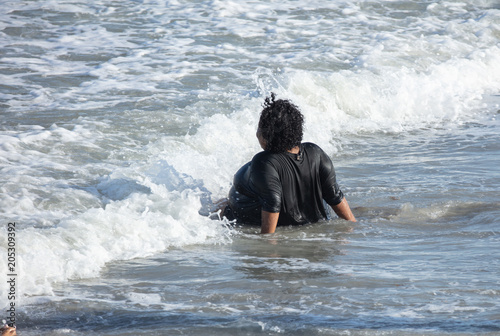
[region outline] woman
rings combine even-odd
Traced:
[[[273,92],[270,97],[266,98],[258,126],[257,137],[264,151],[257,154],[235,174],[233,186],[230,191],[228,202],[223,214],[230,220],[235,219],[239,222],[257,224],[261,225],[261,233],[274,233],[277,225],[296,225],[316,222],[327,217],[323,203],[324,199],[342,219],[356,221],[344,196],[337,183],[334,168],[330,159],[322,149],[313,143],[301,143],[303,132],[303,116],[297,107],[288,100],[276,100]]]

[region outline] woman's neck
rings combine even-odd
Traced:
[[[291,149],[286,152],[288,152],[294,154],[298,154],[300,151],[300,146],[296,146]]]

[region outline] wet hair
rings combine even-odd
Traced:
[[[303,130],[304,118],[298,107],[288,100],[275,100],[276,95],[272,92],[270,97],[266,97],[260,117],[258,126],[263,138],[266,140],[266,150],[276,153],[284,152],[291,149],[296,146],[300,145],[303,135]]]

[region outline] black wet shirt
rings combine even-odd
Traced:
[[[331,160],[320,147],[312,143],[302,143],[299,154],[285,153],[272,153],[268,151],[264,151],[255,155],[251,162],[245,165],[235,174],[234,183],[229,196],[230,207],[235,218],[241,222],[260,224],[262,210],[274,213],[280,213],[277,225],[290,225],[316,222],[327,217],[323,203],[324,199],[331,207],[338,204],[343,200],[343,195],[336,181],[335,171]]]

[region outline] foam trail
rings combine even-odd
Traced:
[[[479,52],[466,59],[456,59],[432,66],[424,72],[406,68],[391,68],[380,70],[376,73],[368,70],[351,71],[347,70],[329,74],[300,71],[290,71],[283,89],[277,89],[281,97],[289,97],[302,108],[306,117],[306,138],[321,143],[327,143],[330,139],[347,134],[361,134],[367,132],[401,132],[430,127],[434,125],[458,125],[468,120],[485,107],[481,98],[496,93],[496,89],[500,84],[500,48],[494,47],[488,50]]]
[[[203,243],[226,243],[231,241],[230,231],[219,222],[202,216],[198,213],[205,190],[184,174],[180,175],[165,163],[159,163],[152,171],[162,171],[153,175],[142,175],[142,184],[130,177],[131,171],[123,173],[117,172],[103,179],[97,187],[109,202],[102,208],[92,208],[79,214],[62,219],[57,225],[44,229],[37,227],[28,227],[18,230],[17,235],[18,246],[17,250],[18,258],[19,288],[24,289],[20,301],[26,296],[53,294],[53,284],[73,279],[96,277],[104,266],[109,262],[149,256],[172,247]],[[3,227],[0,253],[6,253],[6,233]],[[6,269],[6,259],[2,258],[0,267]],[[2,294],[6,293],[6,286],[2,284]]]
[[[331,154],[339,153],[344,143],[367,134],[382,138],[388,132],[400,135],[427,128],[448,129],[495,116],[499,105],[483,103],[487,95],[497,95],[500,84],[499,14],[493,1],[446,1],[430,4],[402,1],[395,2],[319,1],[243,2],[211,1],[199,2],[161,1],[62,3],[51,1],[11,2],[0,13],[0,41],[2,45],[0,103],[0,204],[2,224],[14,219],[19,222],[18,240],[19,286],[26,297],[54,294],[54,284],[72,279],[97,277],[106,265],[115,261],[154,255],[175,246],[230,243],[232,232],[221,223],[199,215],[198,210],[210,201],[227,195],[234,172],[260,150],[254,134],[263,98],[272,91],[298,105],[306,116],[305,141],[317,142]],[[3,226],[0,230],[0,256],[6,255],[6,232]],[[5,282],[0,283],[0,297],[6,298],[7,286]],[[5,257],[0,257],[0,271],[7,268]]]

